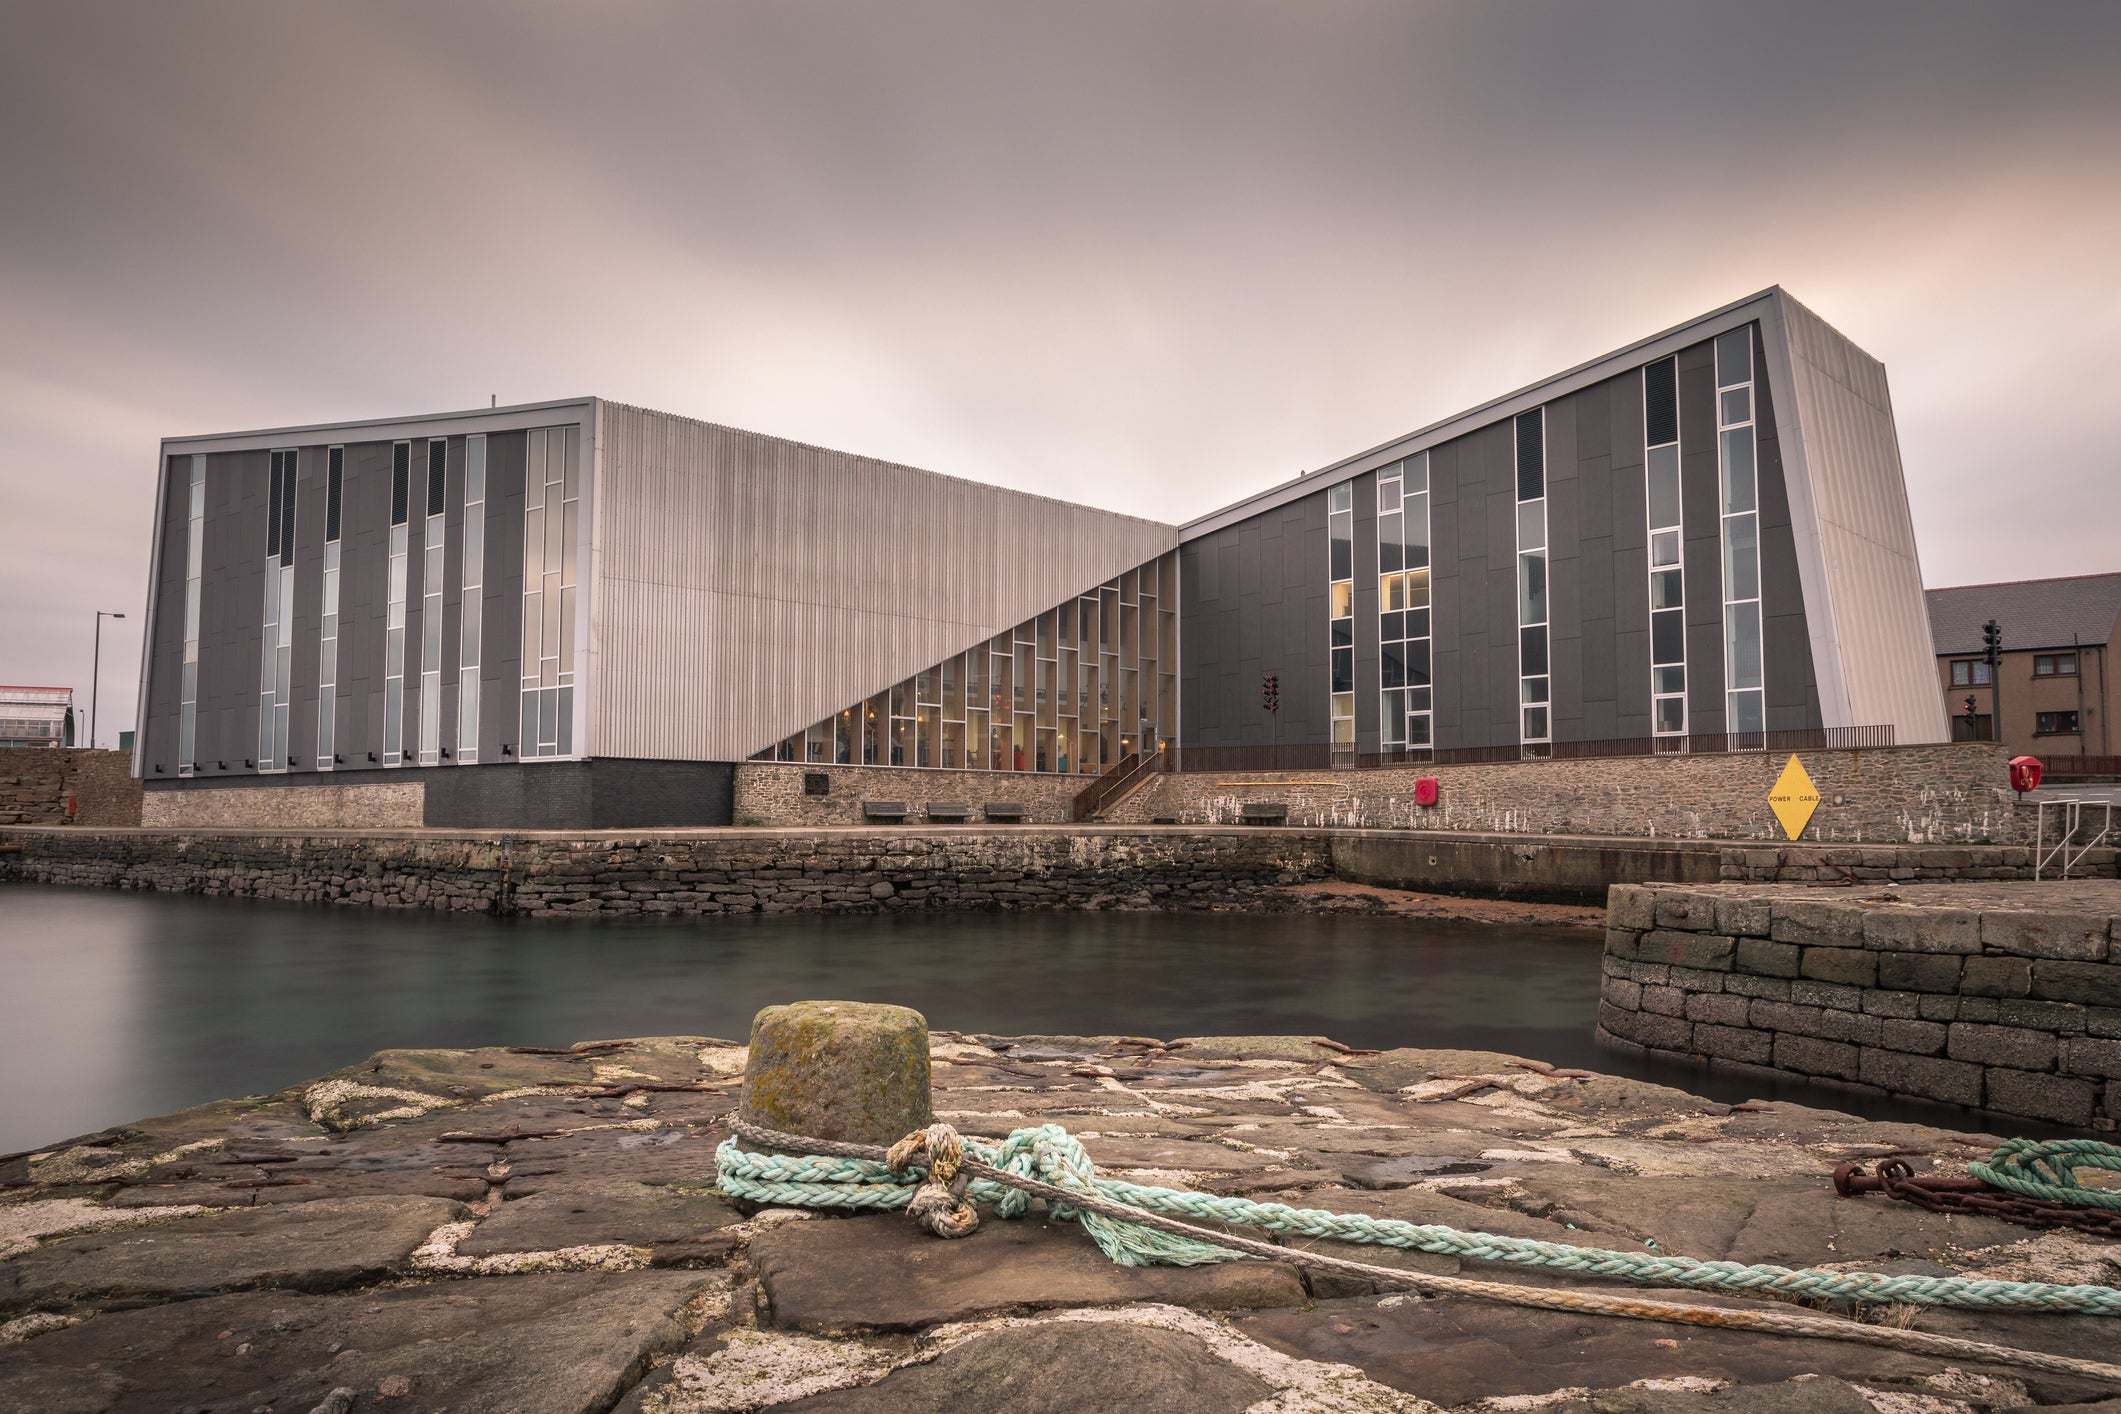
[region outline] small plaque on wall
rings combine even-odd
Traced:
[[[829,773],[812,772],[803,774],[803,793],[807,796],[824,796],[829,794],[830,778]]]

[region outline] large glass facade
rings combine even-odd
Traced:
[[[298,451],[288,450],[270,452],[267,539],[265,561],[256,770],[263,772],[284,772],[294,763],[289,753],[290,689],[293,629],[294,545]]]
[[[1644,369],[1644,421],[1646,453],[1646,511],[1649,540],[1648,579],[1652,659],[1652,730],[1657,737],[1683,737],[1687,731],[1682,513],[1683,505],[1675,359],[1667,358]]]
[[[812,725],[757,753],[755,759],[832,763],[1097,775],[1138,751],[1155,752],[1171,741],[1177,722],[1178,557],[1173,553],[1148,562]]]
[[[324,562],[320,600],[319,669],[316,769],[330,771],[336,763],[337,667],[342,565],[341,524],[342,519],[344,447],[333,446],[327,452]]]
[[[1520,415],[1515,420],[1521,740],[1529,754],[1536,754],[1551,742],[1546,478],[1543,407]]]
[[[1430,526],[1427,452],[1422,452],[1377,472],[1380,673],[1382,689],[1381,744],[1386,754],[1405,752],[1416,755],[1432,750],[1432,627],[1430,597]]]
[[[383,766],[397,768],[405,757],[403,736],[406,605],[409,540],[410,442],[398,442],[393,446],[391,512],[388,538],[383,735]]]
[[[187,494],[187,534],[183,656],[180,675],[178,775],[188,777],[195,773],[197,694],[199,663],[206,459],[203,454],[188,457]]]
[[[1741,737],[1765,732],[1759,521],[1751,325],[1720,336],[1715,343],[1721,497],[1728,733]]]
[[[1355,744],[1353,614],[1353,482],[1336,485],[1328,489],[1329,604],[1329,703],[1331,763],[1337,767],[1356,765]]]
[[[574,427],[557,427],[529,432],[525,485],[523,585],[524,591],[519,753],[522,758],[572,756],[573,713],[580,431]]]

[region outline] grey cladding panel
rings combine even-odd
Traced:
[[[1328,583],[1325,493],[1321,492],[1248,521],[1213,532],[1181,546],[1181,652],[1189,686],[1181,701],[1181,738],[1189,746],[1263,745],[1276,740],[1277,722],[1262,710],[1258,679],[1270,671],[1280,678],[1279,742],[1324,745],[1329,736]],[[1239,610],[1245,603],[1258,606],[1248,614]]]

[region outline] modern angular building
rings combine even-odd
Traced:
[[[150,789],[148,820],[272,820],[275,789],[375,794],[433,825],[590,827],[727,823],[733,767],[751,758],[873,768],[1095,776],[1156,751],[1168,767],[1359,767],[1406,762],[1946,739],[1884,368],[1777,288],[1186,524],[1168,526],[594,399],[163,442],[136,767]]]

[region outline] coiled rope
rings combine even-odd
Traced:
[[[1969,1162],[1968,1173],[1991,1185],[2026,1197],[2076,1206],[2121,1210],[2121,1188],[2094,1188],[2078,1182],[2074,1169],[2085,1167],[2121,1172],[2121,1146],[2089,1139],[2037,1140],[2021,1138],[2006,1141],[1986,1160]]]
[[[1057,1124],[1017,1130],[997,1146],[963,1139],[944,1123],[908,1136],[890,1150],[783,1133],[738,1121],[717,1152],[718,1187],[728,1196],[762,1204],[881,1212],[915,1205],[932,1231],[961,1236],[977,1225],[968,1199],[988,1202],[1004,1218],[1026,1215],[1032,1196],[1047,1199],[1051,1217],[1078,1219],[1103,1251],[1120,1265],[1189,1265],[1251,1257],[1348,1274],[1431,1293],[1465,1295],[1518,1305],[1830,1338],[2121,1382],[2121,1366],[1837,1319],[1774,1310],[1704,1307],[1599,1292],[1536,1288],[1380,1267],[1194,1226],[1182,1218],[1209,1219],[1291,1235],[1391,1246],[1594,1276],[1751,1295],[1956,1306],[1976,1309],[2121,1315],[2121,1292],[2109,1287],[1782,1268],[1596,1249],[1135,1184],[1099,1177],[1082,1145]],[[803,1156],[747,1151],[738,1140]]]

